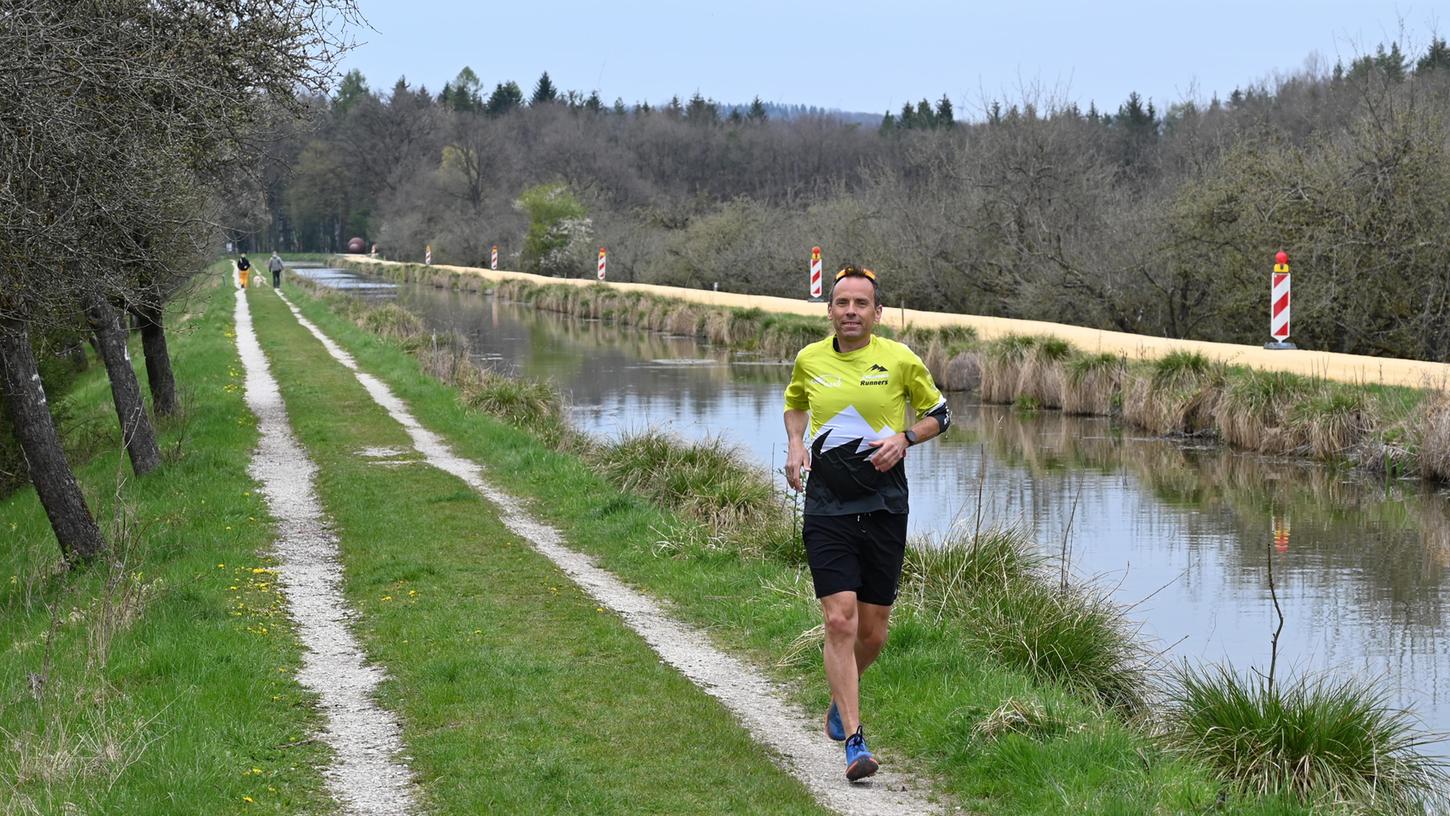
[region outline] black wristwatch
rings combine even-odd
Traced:
[[[904,431],[904,435],[907,441],[908,447],[913,446],[919,441],[913,429],[908,429]]]

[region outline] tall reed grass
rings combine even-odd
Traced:
[[[1024,366],[1036,343],[1036,338],[1025,336],[1009,336],[988,343],[983,349],[981,357],[981,395],[984,402],[1002,404],[1009,404],[1016,400]]]
[[[1329,812],[1392,814],[1434,813],[1447,804],[1447,776],[1445,763],[1422,750],[1431,738],[1421,732],[1405,712],[1389,708],[1382,693],[1358,681],[1310,679],[1271,686],[1259,677],[1245,677],[1223,666],[1200,670],[1185,667],[1180,673],[1177,693],[1168,712],[1168,738],[1174,747],[1211,767],[1228,786],[1251,796],[1283,795]]]
[[[1131,715],[1145,710],[1152,675],[1150,655],[1142,646],[1122,610],[1096,589],[1056,580],[1046,558],[1034,550],[1031,538],[1022,529],[1006,528],[957,535],[932,548],[909,546],[903,570],[901,605],[944,621],[1000,660],[1036,678],[1075,690],[1085,698]]]

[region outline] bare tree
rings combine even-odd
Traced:
[[[121,314],[134,302],[159,308],[157,298],[177,289],[167,283],[185,257],[176,248],[203,240],[204,220],[179,209],[198,187],[246,155],[249,145],[242,130],[227,127],[262,95],[285,100],[309,88],[320,89],[341,44],[337,29],[353,11],[346,0],[39,0],[0,9],[0,349],[4,355],[4,399],[39,495],[66,557],[89,558],[105,547],[59,445],[32,349],[33,332],[87,314],[108,365],[119,420],[136,473],[144,473],[159,464],[154,436],[126,353]]]

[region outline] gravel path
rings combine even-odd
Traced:
[[[706,634],[671,617],[659,602],[627,586],[610,573],[596,566],[590,557],[569,549],[558,531],[532,517],[520,501],[485,481],[481,465],[455,455],[442,438],[420,426],[405,404],[382,381],[361,371],[351,356],[306,319],[292,303],[282,296],[297,320],[317,338],[334,358],[351,370],[371,396],[402,425],[427,463],[459,478],[498,507],[507,526],[555,564],[602,605],[612,609],[669,664],[724,705],[748,729],[756,741],[772,749],[781,767],[803,782],[821,804],[840,813],[902,816],[945,812],[944,805],[931,801],[929,788],[918,780],[896,772],[887,764],[869,783],[851,784],[845,780],[842,748],[824,737],[818,714],[801,712],[786,702],[784,693],[756,668],[711,646]]]
[[[415,811],[408,768],[395,758],[402,748],[399,725],[391,713],[380,708],[372,699],[383,672],[370,664],[347,624],[355,615],[341,594],[338,543],[314,490],[315,467],[293,434],[278,387],[258,343],[245,293],[238,289],[235,310],[236,340],[245,373],[245,400],[259,422],[260,440],[249,469],[277,522],[279,535],[274,551],[279,562],[278,579],[304,647],[300,683],[319,695],[326,722],[321,737],[333,752],[332,762],[323,772],[330,790],[348,814],[407,814]]]

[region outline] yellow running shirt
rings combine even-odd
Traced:
[[[806,346],[797,356],[790,382],[785,391],[785,409],[810,411],[809,445],[811,470],[806,490],[804,513],[814,515],[846,515],[884,510],[903,514],[908,512],[908,488],[903,462],[884,473],[878,472],[867,458],[876,451],[867,443],[892,436],[908,428],[907,406],[913,407],[916,417],[934,415],[944,430],[951,420],[945,400],[919,357],[902,343],[872,335],[869,345],[848,353],[837,352],[834,336]]]

